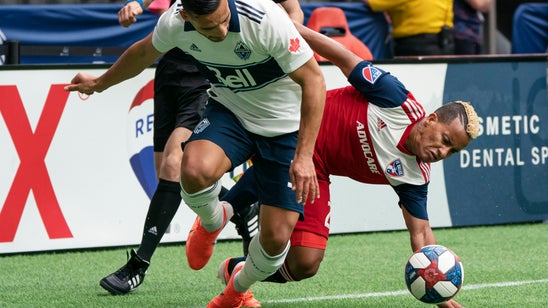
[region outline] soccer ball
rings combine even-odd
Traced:
[[[463,267],[457,255],[449,249],[440,245],[428,245],[415,252],[409,259],[405,268],[405,280],[407,287],[412,295],[419,300],[426,303],[437,304],[448,300],[455,296],[462,286],[464,275]]]

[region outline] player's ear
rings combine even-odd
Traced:
[[[438,121],[438,115],[436,113],[432,113],[428,115],[425,120],[425,126],[427,126]]]

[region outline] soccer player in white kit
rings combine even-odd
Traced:
[[[180,143],[187,140],[200,120],[208,99],[209,82],[199,71],[193,58],[178,48],[174,48],[165,54],[158,63],[155,71],[154,84],[154,151],[156,172],[159,182],[151,200],[144,224],[141,241],[137,250],[131,250],[130,257],[124,266],[100,280],[100,285],[112,294],[126,294],[135,290],[142,284],[153,255],[172,219],[179,207],[182,199],[180,192],[179,174],[183,152]],[[258,204],[234,209],[234,216],[230,219],[236,226],[238,233],[241,237],[245,256],[252,236],[258,231]],[[127,1],[118,13],[119,23],[126,27],[136,22],[138,17],[146,7],[151,10],[153,4],[159,16],[168,9],[175,0],[142,0],[143,8],[138,0]],[[302,23],[305,16],[297,0],[272,0],[281,5],[292,20]],[[247,307],[256,307],[259,303],[250,296],[242,303]]]
[[[256,0],[182,0],[162,15],[153,33],[130,47],[107,72],[97,78],[83,73],[77,74],[65,89],[89,94],[102,91],[139,73],[165,52],[176,47],[188,53],[208,68],[207,75],[211,84],[210,97],[204,116],[185,145],[181,169],[182,200],[199,215],[187,240],[187,258],[192,269],[199,269],[206,264],[213,251],[214,240],[232,215],[232,206],[218,201],[219,180],[224,173],[252,157],[259,185],[259,199],[261,203],[260,232],[250,243],[248,258],[254,262],[246,262],[239,273],[234,273],[223,293],[211,301],[210,307],[221,306],[240,307],[250,285],[275,272],[283,263],[289,247],[289,239],[295,223],[303,214],[303,201],[316,199],[319,195],[312,154],[323,111],[325,96],[325,83],[319,66],[313,57],[313,52],[296,30],[286,13],[272,1]]]

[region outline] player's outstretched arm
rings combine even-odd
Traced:
[[[405,209],[405,207],[401,206],[402,211],[406,225],[410,235],[411,246],[413,251],[416,251],[423,247],[427,245],[432,245],[436,244],[436,240],[433,232],[428,221],[429,220],[420,219],[413,216]],[[437,305],[438,307],[449,308],[462,308],[463,306],[456,302],[456,301],[452,299]]]
[[[411,247],[414,252],[421,248],[427,245],[432,245],[436,244],[436,240],[431,228],[428,220],[418,218],[413,216],[406,210],[404,206],[400,206],[404,217],[404,220],[410,235]]]
[[[344,75],[348,77],[357,64],[363,60],[338,42],[320,33],[295,22],[294,23],[299,32],[315,52],[329,60],[333,64],[340,68]]]
[[[124,52],[120,57],[104,74],[97,78],[88,74],[80,73],[73,78],[70,85],[65,86],[65,91],[78,91],[90,95],[96,92],[102,92],[110,87],[139,74],[146,68],[154,63],[162,54],[162,53],[155,49],[152,43],[152,33],[145,38],[135,43]]]

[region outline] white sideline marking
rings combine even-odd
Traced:
[[[272,300],[266,301],[261,301],[264,303],[293,303],[297,302],[318,301],[326,300],[347,299],[361,298],[378,297],[398,296],[405,295],[409,294],[408,290],[401,290],[397,291],[379,292],[357,294],[336,295],[330,296],[325,296],[289,299]],[[528,280],[522,281],[504,282],[484,284],[467,285],[463,286],[462,290],[468,290],[489,288],[498,287],[507,287],[524,285],[531,284],[537,284],[548,283],[548,279],[541,279],[539,280]]]

